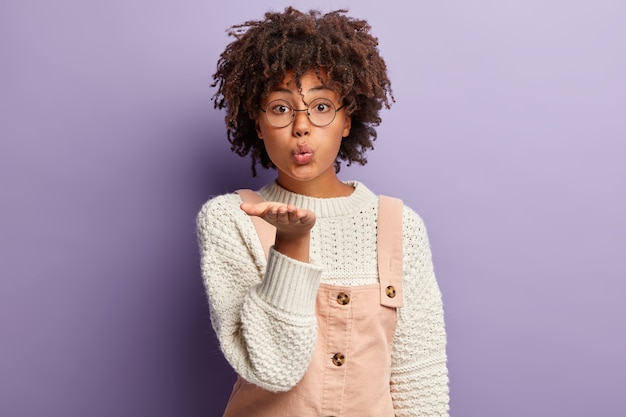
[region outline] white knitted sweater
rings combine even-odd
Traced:
[[[242,378],[271,391],[288,391],[301,379],[312,356],[316,335],[315,298],[320,282],[335,285],[361,285],[377,283],[376,242],[377,196],[359,182],[349,182],[356,190],[348,197],[321,199],[291,193],[273,182],[258,191],[265,200],[282,202],[309,209],[316,214],[317,220],[311,232],[311,264],[298,262],[271,249],[267,262],[252,222],[239,207],[241,200],[238,194],[221,195],[210,200],[202,207],[197,219],[203,279],[208,294],[212,323],[225,357]],[[446,341],[441,296],[433,271],[430,249],[425,228],[421,219],[414,211],[405,206],[403,216],[403,277],[404,307],[399,309],[398,322],[392,349],[392,371],[390,385],[396,416],[448,416],[448,378],[446,362]]]

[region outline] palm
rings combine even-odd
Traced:
[[[276,202],[263,202],[257,204],[243,203],[240,208],[249,215],[259,217],[276,227],[278,232],[287,235],[295,235],[308,233],[315,223],[316,219],[315,215],[312,211]]]

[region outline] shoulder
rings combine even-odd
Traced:
[[[202,205],[200,210],[198,214],[198,219],[221,213],[231,212],[233,208],[237,208],[241,204],[241,200],[240,196],[236,193],[230,193],[226,194],[213,196]]]
[[[422,217],[415,211],[410,207],[406,205],[403,205],[403,225],[405,230],[421,231],[425,231],[425,225]]]
[[[391,204],[395,204],[396,206],[395,210],[402,210],[402,221],[403,227],[405,231],[410,230],[419,231],[425,229],[424,222],[421,216],[414,210],[409,206],[404,203],[402,199],[395,197],[387,195],[378,195],[379,199],[386,199]]]
[[[357,181],[353,181],[349,183],[356,187],[357,190],[360,190],[361,194],[369,195],[374,198],[378,198],[380,206],[380,199],[387,199],[391,201],[391,204],[400,205],[401,209],[396,206],[396,210],[402,210],[402,223],[405,236],[415,234],[426,234],[426,230],[424,222],[421,216],[414,210],[410,206],[406,205],[402,199],[396,196],[385,194],[377,195],[371,191],[363,184]]]
[[[403,210],[403,245],[406,256],[413,262],[424,262],[431,257],[431,249],[426,226],[422,217],[415,211],[411,207],[404,205]]]
[[[429,244],[426,228],[423,218],[414,210],[409,206],[404,203],[401,199],[387,196],[379,196],[382,198],[389,198],[401,207],[396,206],[396,210],[401,210],[402,214],[402,230],[405,249],[420,250],[424,250],[428,248]]]
[[[212,197],[201,206],[196,218],[198,230],[209,229],[213,232],[223,228],[232,230],[232,225],[243,222],[247,219],[247,215],[240,209],[241,199],[237,193],[230,193]]]
[[[254,258],[258,271],[262,269],[266,262],[264,253],[256,231],[251,219],[240,207],[242,201],[240,195],[236,193],[230,193],[212,197],[202,205],[196,219],[197,235],[203,255],[208,256],[217,256],[233,260],[241,261],[249,256]]]

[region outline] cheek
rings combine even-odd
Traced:
[[[343,141],[342,137],[337,136],[337,140],[327,142],[328,144],[328,148],[327,148],[329,156],[333,155],[333,161],[338,155]]]

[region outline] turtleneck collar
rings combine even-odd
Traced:
[[[353,194],[344,197],[322,198],[309,197],[291,192],[282,187],[275,181],[259,190],[260,195],[267,201],[275,201],[293,205],[297,207],[312,210],[318,218],[327,217],[333,217],[347,215],[356,212],[369,205],[373,202],[377,201],[377,196],[365,186],[361,183],[357,181],[347,181],[346,184],[354,188]]]

